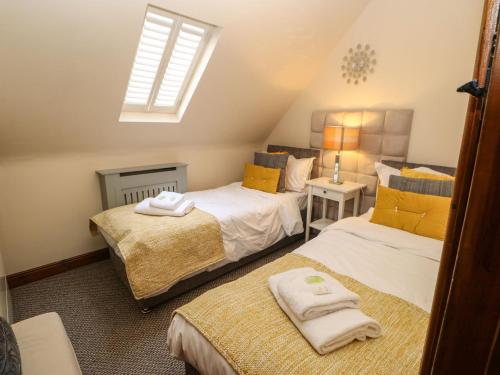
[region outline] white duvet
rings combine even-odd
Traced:
[[[326,227],[320,235],[298,248],[295,252],[320,262],[334,271],[352,277],[370,287],[397,296],[414,304],[429,312],[430,311],[443,243],[440,241],[416,235],[396,229],[370,223],[368,213],[362,217],[345,219]],[[180,316],[175,314],[168,332],[168,343],[171,354],[192,364],[204,374],[216,375],[223,374],[235,374],[232,368],[204,337],[191,325]]]
[[[291,236],[304,231],[300,211],[306,198],[306,194],[290,192],[272,194],[242,187],[240,181],[221,187],[204,191],[190,192],[185,194],[186,199],[194,201],[196,207],[209,213],[216,217],[221,226],[225,253],[227,261],[235,262],[244,257],[267,248],[287,235]]]

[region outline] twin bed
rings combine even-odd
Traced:
[[[427,315],[430,311],[443,242],[368,222],[372,211],[359,217],[344,219],[326,228],[320,235],[298,248],[293,253],[314,261],[338,274],[348,276],[375,290],[395,296],[416,306],[421,310],[420,315]],[[229,337],[222,335],[217,337],[218,332],[207,338],[199,331],[206,329],[203,322],[196,320],[196,315],[191,311],[189,315],[182,310],[173,316],[168,335],[168,344],[171,354],[187,363],[186,367],[190,373],[235,375],[236,374],[266,374],[271,369],[276,373],[298,374],[305,373],[304,362],[305,358],[312,358],[311,367],[317,366],[318,362],[326,362],[329,373],[340,373],[341,369],[336,357],[354,348],[362,350],[360,343],[354,343],[324,357],[319,355],[307,345],[301,353],[304,357],[287,360],[292,368],[284,369],[284,363],[279,360],[284,332],[279,332],[265,351],[252,350],[247,352],[248,363],[226,343],[226,339],[239,343],[252,341],[252,337],[248,337],[236,327],[227,333]],[[373,351],[369,367],[364,368],[364,373],[413,373],[418,371],[419,359],[425,336],[426,318],[418,328],[425,328],[413,336],[414,346],[411,353],[398,357],[399,362],[389,367],[384,358],[378,358],[376,352],[379,345],[383,346],[382,338],[366,343]],[[275,326],[284,324],[293,325],[276,305],[264,281],[262,288],[263,299],[268,298],[269,307],[274,307],[280,316],[274,320],[270,319],[264,325],[268,324],[266,331],[256,333],[264,335]],[[239,294],[237,286],[241,279],[215,289],[224,289],[225,299],[224,304],[232,305],[231,301],[237,299]],[[383,338],[392,335],[384,326]],[[216,294],[217,290],[207,291],[207,298],[213,298],[210,294]],[[356,373],[356,363],[351,362],[352,372],[347,373]],[[391,352],[385,352],[383,356],[390,356]],[[384,318],[375,316],[379,321]],[[284,340],[293,340],[289,336]],[[359,355],[357,361],[363,360]],[[206,321],[208,325],[214,322]],[[242,278],[253,276],[250,274]]]
[[[211,280],[221,275],[300,239],[303,235],[303,224],[307,199],[307,193],[287,191],[283,193],[271,194],[242,187],[240,182],[208,190],[186,193],[186,198],[194,201],[197,208],[214,216],[220,226],[224,251],[224,258],[208,266],[184,275],[174,284],[136,299],[143,312],[147,312],[154,306]],[[123,256],[125,250],[123,244],[133,227],[127,227],[125,222],[132,216],[125,217],[120,224],[120,229],[123,234],[112,236],[109,227],[116,218],[110,216],[102,218],[95,217],[91,223],[103,236],[109,246],[110,257],[121,280],[132,290]],[[270,145],[267,151],[272,152],[286,151],[297,158],[316,158],[311,174],[312,178],[318,177],[319,150]],[[180,185],[170,182],[177,177],[167,173],[161,180],[154,180],[154,186],[173,187]],[[125,189],[108,183],[107,190],[134,190],[133,199],[138,188],[127,185]],[[144,177],[151,178],[151,172],[141,177],[140,184],[144,186]],[[114,211],[109,210],[100,215],[108,215]],[[108,208],[121,209],[120,204]],[[140,217],[144,221],[151,218]],[[148,191],[143,186],[141,191]],[[155,194],[158,190],[151,189]],[[136,178],[137,173],[131,177]],[[192,235],[197,235],[195,230]],[[126,201],[120,203],[131,203]]]

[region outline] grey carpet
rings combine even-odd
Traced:
[[[142,314],[126,287],[119,281],[109,260],[99,262],[19,287],[11,290],[16,322],[45,312],[56,311],[61,317],[72,342],[84,375],[137,375],[184,374],[184,364],[169,355],[166,344],[167,331],[172,313],[175,309],[211,288],[236,279],[298,247],[303,242],[299,241],[236,270],[153,309],[149,314]]]

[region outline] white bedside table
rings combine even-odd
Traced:
[[[307,213],[306,224],[305,241],[309,241],[309,236],[310,228],[321,230],[327,226],[334,222],[334,221],[326,217],[327,211],[327,200],[332,200],[339,203],[338,216],[338,220],[342,219],[344,214],[345,200],[354,199],[354,216],[357,216],[359,211],[359,204],[360,192],[367,185],[348,181],[344,181],[344,183],[339,185],[328,182],[332,179],[325,177],[320,177],[306,182],[308,189]],[[322,218],[311,222],[313,203],[313,196],[323,197]]]

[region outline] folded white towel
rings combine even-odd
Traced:
[[[361,310],[350,308],[341,310],[313,319],[305,321],[299,320],[289,308],[279,294],[277,286],[283,274],[280,274],[269,277],[269,284],[271,291],[282,309],[301,333],[319,354],[326,354],[350,343],[355,340],[364,341],[367,337],[374,338],[379,337],[381,333],[381,328],[376,320],[363,314]]]
[[[156,208],[151,206],[150,204],[153,198],[146,198],[134,207],[134,211],[140,214],[156,216],[172,216],[179,217],[184,216],[190,212],[195,206],[194,201],[188,200],[183,201],[180,206],[173,210],[168,210]]]
[[[294,272],[285,273],[277,286],[279,294],[299,320],[307,320],[319,317],[335,311],[347,308],[359,308],[359,296],[346,288],[339,282],[326,273],[319,272],[309,267],[291,270]]]
[[[149,206],[167,210],[175,210],[181,205],[184,200],[184,194],[173,192],[163,191],[152,200],[151,201]]]

